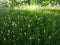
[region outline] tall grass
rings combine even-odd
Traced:
[[[5,9],[1,8],[0,9],[0,44],[3,45],[60,45],[60,10],[56,10],[46,9],[41,9],[37,10],[37,8],[35,11],[27,10],[16,10],[9,8],[3,8]]]

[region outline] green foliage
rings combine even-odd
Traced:
[[[10,6],[14,7],[15,6],[19,6],[24,5],[22,6],[28,5],[32,5],[30,4],[34,5],[38,5],[47,6],[49,4],[51,4],[51,6],[56,6],[57,4],[60,5],[60,1],[58,0],[11,0],[7,1],[9,0],[4,0],[2,3],[3,7],[5,5],[6,6]],[[1,2],[0,4],[1,6]],[[9,2],[9,3],[8,4],[8,2]]]
[[[9,0],[13,3],[10,4],[13,6],[25,5],[28,5],[26,4],[30,5],[30,1],[32,0]]]
[[[40,10],[40,9],[37,11],[22,10],[14,10],[10,8],[5,9],[4,7],[4,9],[0,8],[0,44],[3,45],[59,45],[60,43],[60,39],[59,41],[60,37],[60,34],[59,36],[60,32],[60,10],[52,10],[46,9],[42,10],[44,9]]]
[[[51,2],[47,1],[42,1],[41,4],[41,6],[46,6]]]

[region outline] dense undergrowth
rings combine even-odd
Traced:
[[[0,8],[0,44],[3,45],[60,45],[60,10],[55,10],[51,9],[53,10],[49,9],[41,9],[37,10],[37,8],[35,11],[27,10],[20,10],[22,9],[18,10],[15,10],[11,8]]]

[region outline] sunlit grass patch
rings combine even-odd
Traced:
[[[60,10],[56,9],[44,9],[46,8],[42,9],[37,7],[29,7],[31,6],[25,8],[23,7],[24,8],[20,7],[21,8],[16,7],[10,8],[12,9],[8,8],[0,9],[0,40],[3,42],[0,44],[5,44],[5,45],[9,44],[14,45],[24,45],[22,44],[27,45],[42,45],[42,44],[46,45],[50,45],[50,43],[53,45],[57,45],[57,41],[60,45],[60,39],[59,41],[60,35],[59,36],[60,32],[59,34],[60,30]]]

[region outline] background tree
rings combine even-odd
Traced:
[[[8,5],[12,6],[16,6],[27,5],[40,5],[47,6],[49,4],[53,5],[52,6],[56,5],[60,5],[60,0],[7,0],[9,1],[5,0],[4,0],[2,4],[6,6]],[[8,2],[9,2],[9,3],[8,4]]]

